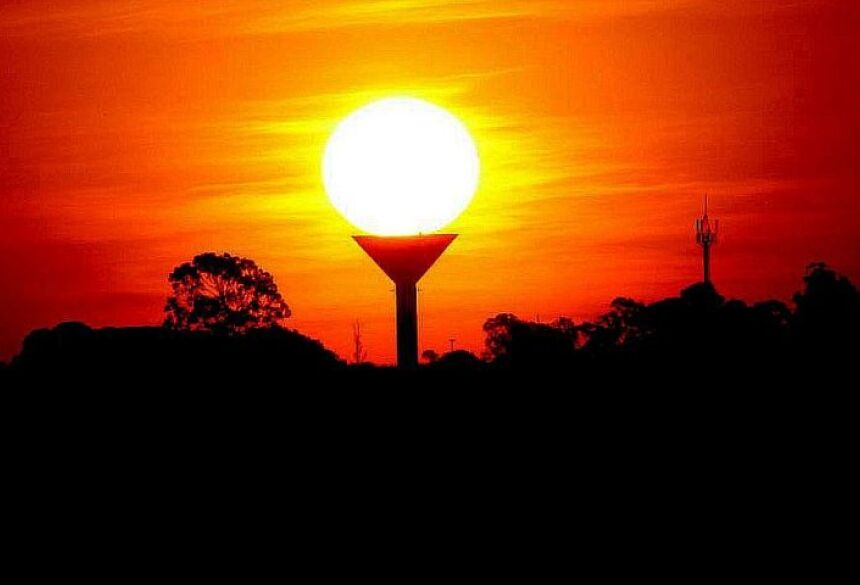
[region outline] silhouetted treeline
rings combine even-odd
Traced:
[[[511,314],[499,314],[485,322],[486,350],[481,358],[460,349],[440,356],[431,350],[424,353],[429,363],[414,373],[365,364],[349,366],[314,340],[280,327],[252,329],[244,332],[183,331],[168,327],[93,329],[79,323],[65,323],[54,328],[34,331],[25,339],[22,350],[8,366],[0,367],[0,377],[20,382],[50,378],[60,381],[85,380],[123,384],[140,380],[168,385],[239,383],[249,389],[313,389],[315,381],[336,374],[350,388],[423,383],[445,388],[461,380],[486,380],[488,388],[513,383],[523,390],[522,379],[545,382],[550,387],[594,390],[596,384],[619,384],[645,387],[654,384],[679,385],[692,389],[726,381],[767,383],[791,379],[800,374],[819,374],[849,368],[860,355],[860,295],[855,285],[823,264],[810,265],[791,307],[774,300],[751,304],[723,298],[710,284],[693,284],[674,297],[647,304],[627,298],[614,299],[608,312],[593,321],[578,324],[564,317],[548,324],[522,320]]]
[[[847,369],[860,354],[860,294],[851,282],[821,263],[809,265],[802,290],[794,295],[794,309],[775,299],[747,305],[744,301],[724,299],[711,284],[699,283],[682,290],[679,296],[647,304],[627,298],[617,298],[611,304],[611,310],[592,322],[577,324],[565,318],[546,324],[520,320],[512,314],[501,314],[485,322],[487,356],[495,368],[514,372],[568,370],[605,380],[645,373],[652,380],[678,381],[683,375],[691,387],[708,384],[709,380],[735,378],[740,382],[753,377],[776,379],[830,369]]]

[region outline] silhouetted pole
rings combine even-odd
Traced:
[[[414,368],[418,363],[418,339],[417,316],[417,283],[407,280],[395,282],[396,298],[397,355],[397,362],[399,367]]]
[[[417,283],[456,237],[456,234],[436,234],[424,236],[392,237],[366,236],[354,236],[354,239],[395,284],[396,304],[397,362],[400,368],[415,368],[418,364],[418,327],[417,304]]]
[[[708,213],[708,198],[706,194],[704,199],[703,214],[701,218],[697,219],[695,224],[696,230],[696,238],[697,244],[701,246],[703,251],[703,274],[705,283],[711,283],[710,268],[710,252],[711,246],[717,242],[717,236],[719,225],[719,220],[709,220]]]

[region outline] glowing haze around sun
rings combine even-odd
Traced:
[[[458,217],[469,204],[478,186],[480,166],[477,148],[466,127],[449,112],[429,102],[412,98],[387,98],[369,104],[355,111],[338,124],[326,147],[323,162],[323,177],[325,188],[332,203],[348,221],[361,230],[378,235],[399,236],[433,232],[442,228]]]

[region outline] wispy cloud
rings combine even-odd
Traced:
[[[294,0],[277,2],[272,0],[227,0],[198,3],[154,2],[150,0],[130,0],[125,2],[103,1],[86,2],[72,1],[59,4],[25,3],[0,6],[0,32],[14,36],[48,35],[87,37],[124,34],[153,33],[193,38],[286,33],[368,26],[402,26],[498,19],[537,18],[591,19],[640,14],[690,4],[690,0],[661,1],[657,0]]]

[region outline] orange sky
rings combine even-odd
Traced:
[[[474,352],[482,349],[481,323],[502,310],[549,319],[562,313],[583,319],[599,313],[618,294],[648,300],[670,295],[699,277],[699,258],[691,228],[704,191],[724,229],[714,257],[714,280],[724,294],[749,300],[790,297],[809,261],[822,259],[860,282],[860,7],[853,1],[488,0],[211,1],[199,3],[59,0],[2,3],[0,19],[0,359],[11,358],[28,330],[70,319],[103,325],[160,324],[169,270],[202,250],[228,251],[253,258],[274,275],[294,314],[290,324],[346,356],[352,348],[352,322],[360,319],[371,360],[393,360],[393,293],[387,280],[349,237],[354,231],[329,204],[321,186],[319,162],[326,139],[340,117],[377,97],[412,94],[446,107],[466,123],[480,146],[483,178],[473,205],[448,229],[462,234],[422,282],[421,348],[445,349],[448,337]]]

